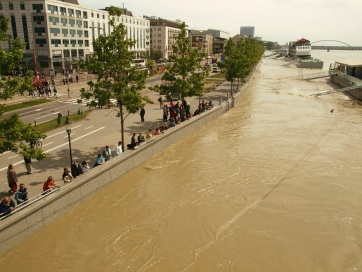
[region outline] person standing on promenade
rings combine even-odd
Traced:
[[[24,160],[27,171],[28,176],[29,175],[32,174],[31,157],[28,157],[24,156]]]
[[[141,122],[143,123],[145,121],[144,118],[145,114],[145,110],[143,107],[140,111]]]
[[[77,73],[76,75],[76,83],[78,83],[79,79],[79,77]]]
[[[161,95],[158,99],[158,101],[160,104],[160,109],[164,108],[163,107],[163,100]]]
[[[11,163],[8,167],[7,175],[8,183],[8,184],[10,188],[9,193],[15,193],[17,190],[17,181],[18,183],[17,175],[12,164]]]

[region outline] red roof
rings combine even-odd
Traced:
[[[299,40],[297,40],[296,44],[299,45],[310,44],[310,41],[304,38],[303,38]]]

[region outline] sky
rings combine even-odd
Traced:
[[[135,17],[154,16],[173,21],[179,19],[187,24],[188,28],[198,30],[217,29],[227,32],[232,36],[240,33],[240,26],[255,26],[255,36],[260,37],[265,41],[277,42],[281,45],[304,37],[317,45],[342,45],[335,42],[317,42],[323,40],[337,40],[353,46],[362,46],[362,32],[361,28],[362,0],[221,0],[184,0],[180,1],[160,0],[125,0],[121,1],[109,0],[78,0],[80,5],[93,8],[103,8],[110,5],[127,8]]]

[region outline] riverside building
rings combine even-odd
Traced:
[[[150,20],[150,50],[161,51],[162,55],[164,59],[168,59],[173,53],[173,49],[172,47],[175,42],[175,37],[179,34],[180,30],[181,21],[173,21],[162,19],[158,17],[152,16],[144,16],[145,19]]]
[[[48,75],[52,75],[56,72],[60,72],[64,69],[72,70],[78,68],[78,61],[83,60],[89,55],[93,53],[93,40],[98,38],[101,35],[109,35],[113,30],[109,24],[110,16],[106,10],[89,8],[80,6],[77,0],[45,0],[41,1],[31,0],[18,0],[6,1],[0,0],[0,17],[6,17],[10,18],[10,26],[7,34],[9,41],[1,41],[0,46],[6,50],[11,49],[11,40],[17,37],[26,44],[24,51],[24,56],[22,62],[18,64],[24,69],[42,72]],[[136,41],[134,47],[130,49],[134,52],[134,57],[139,58],[149,51],[150,45],[150,21],[144,18],[134,17],[131,12],[123,8],[124,15],[114,18],[117,24],[122,23],[126,26],[127,32],[127,37]]]

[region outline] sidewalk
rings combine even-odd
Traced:
[[[121,131],[120,118],[116,116],[116,111],[112,109],[94,109],[87,118],[79,122],[72,124],[72,126],[94,127],[102,127],[103,129],[95,133],[93,138],[72,142],[72,153],[73,161],[77,160],[79,163],[85,159],[92,168],[95,159],[98,153],[102,152],[105,146],[109,145],[114,154],[116,143],[121,140],[120,129]],[[49,157],[42,161],[33,161],[32,165],[33,171],[33,175],[27,175],[24,163],[14,166],[18,176],[18,185],[23,182],[28,189],[30,198],[42,192],[43,182],[51,175],[59,185],[66,186],[61,179],[63,168],[69,166],[69,152],[68,141],[66,138],[62,148],[55,151],[46,152]],[[142,132],[144,136],[150,128],[154,134],[155,128],[163,123],[162,119],[163,111],[160,107],[158,100],[160,94],[144,88],[141,95],[147,95],[154,103],[145,105],[145,122],[141,124],[139,113],[129,115],[125,121],[125,133],[124,146],[131,142],[132,133]],[[227,95],[230,95],[230,83],[225,81],[213,91],[206,93],[201,97],[196,97],[186,98],[186,102],[190,103],[192,113],[197,109],[200,100],[213,101],[214,106],[220,105],[220,101],[226,99]],[[0,199],[6,195],[9,189],[7,184],[6,171],[2,171],[0,181]],[[72,98],[79,97],[79,89],[84,86],[87,81],[78,83],[70,84]],[[54,135],[59,134],[66,135],[63,127],[47,133],[47,135]],[[58,92],[63,92],[67,90],[67,85],[58,86]],[[18,95],[15,99],[19,102],[23,99],[27,99]],[[125,150],[125,152],[132,152],[132,150]],[[77,178],[72,180],[77,183]],[[42,149],[46,151],[47,147]],[[163,137],[161,135],[155,137]]]

